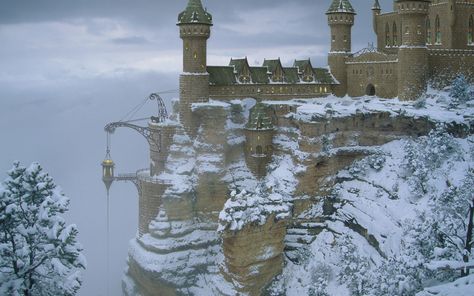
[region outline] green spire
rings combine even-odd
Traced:
[[[372,10],[381,10],[381,6],[380,5],[379,0],[375,0],[375,2],[372,8]]]
[[[336,13],[343,13],[356,14],[356,13],[349,0],[333,0],[333,1],[327,12],[327,14]]]
[[[202,5],[201,0],[189,0],[188,4],[184,11],[179,14],[178,19],[178,25],[189,24],[201,24],[208,25],[212,26],[212,15],[205,10]]]
[[[248,122],[246,127],[247,129],[258,130],[266,130],[273,129],[273,124],[272,120],[269,115],[270,110],[269,110],[268,106],[260,102],[258,102],[250,111],[249,122]]]

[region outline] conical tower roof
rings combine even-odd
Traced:
[[[189,24],[201,24],[208,25],[212,26],[212,15],[206,11],[203,7],[201,0],[189,0],[188,4],[184,11],[179,14],[178,19],[178,25]]]
[[[327,14],[338,13],[343,13],[356,14],[356,13],[349,0],[333,0],[332,3],[327,12]]]
[[[381,10],[381,6],[380,5],[379,0],[375,0],[374,4],[372,8],[372,10]]]
[[[250,111],[250,113],[249,120],[246,126],[247,129],[256,130],[268,130],[273,129],[273,124],[272,120],[269,115],[269,107],[264,104],[260,102],[258,102]]]

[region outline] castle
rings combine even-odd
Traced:
[[[225,291],[236,291],[245,295],[259,295],[282,269],[284,255],[291,260],[297,260],[297,251],[309,243],[307,233],[312,240],[323,227],[318,216],[311,221],[300,215],[315,205],[323,203],[321,212],[329,212],[334,208],[330,201],[322,200],[335,183],[336,172],[374,151],[363,147],[377,146],[403,137],[427,134],[436,124],[429,116],[422,116],[355,107],[352,113],[333,116],[336,111],[328,104],[321,113],[315,112],[304,115],[299,106],[314,108],[313,100],[287,100],[322,97],[331,94],[338,96],[376,95],[385,98],[398,97],[402,100],[415,100],[424,92],[430,79],[444,79],[463,72],[472,80],[474,61],[473,26],[474,0],[441,1],[413,0],[394,0],[395,12],[383,14],[377,0],[373,6],[374,28],[378,38],[377,48],[368,48],[352,55],[351,30],[357,14],[348,0],[333,0],[326,14],[331,28],[331,49],[328,59],[329,68],[314,68],[310,60],[295,61],[292,67],[286,67],[278,60],[265,60],[261,66],[250,66],[247,59],[231,59],[228,66],[207,66],[207,41],[211,34],[212,17],[199,0],[189,0],[187,7],[179,15],[177,24],[183,44],[183,71],[180,77],[179,101],[174,104],[174,119],[151,120],[148,127],[138,129],[149,141],[150,167],[122,180],[133,180],[139,192],[139,226],[137,238],[131,241],[126,275],[123,282],[125,295],[239,295]],[[345,225],[362,236],[377,249],[378,243],[368,230],[352,221],[344,221]],[[253,203],[259,203],[266,211],[258,222],[239,225],[233,219],[254,218]],[[115,180],[112,160],[104,161],[104,181],[107,187]],[[454,131],[472,133],[459,126],[453,126]],[[214,294],[201,292],[208,286],[213,288]],[[246,98],[253,98],[252,104],[246,102]],[[243,215],[248,208],[252,215]],[[333,148],[332,153],[323,152]]]
[[[474,76],[474,43],[473,39],[474,21],[474,0],[468,0],[394,0],[393,12],[383,14],[378,0],[373,5],[373,28],[377,37],[377,47],[367,48],[353,54],[351,42],[351,29],[355,21],[356,13],[349,0],[333,0],[327,12],[328,22],[331,29],[331,47],[328,57],[329,68],[314,68],[310,60],[296,60],[292,67],[284,67],[279,60],[265,60],[261,66],[250,66],[247,59],[231,59],[228,66],[208,66],[206,61],[207,41],[210,35],[213,23],[211,14],[205,10],[200,0],[192,0],[178,18],[178,24],[183,42],[183,73],[180,84],[181,100],[187,105],[207,99],[261,98],[269,99],[308,98],[324,96],[330,93],[340,96],[348,95],[354,97],[365,95],[375,95],[385,98],[398,97],[402,100],[415,100],[426,90],[429,79],[442,86],[446,81],[450,81],[457,73],[463,73],[468,77]],[[190,93],[195,94],[193,99],[189,98]],[[199,78],[196,74],[203,74]]]

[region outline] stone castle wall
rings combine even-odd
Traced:
[[[451,83],[454,78],[460,73],[464,74],[466,78],[472,82],[474,82],[474,48],[471,50],[429,50],[429,54],[428,58],[430,67],[429,71],[431,79],[435,86],[440,87],[444,87]]]
[[[150,179],[143,178],[142,180],[139,179],[141,190],[139,197],[139,211],[138,215],[139,219],[139,227],[138,231],[140,236],[148,232],[148,228],[149,224],[158,214],[159,208],[162,203],[162,197],[165,191],[168,186],[166,184],[162,184],[155,182]]]
[[[375,95],[385,98],[392,98],[397,96],[398,92],[397,86],[398,84],[398,62],[394,61],[383,61],[366,62],[347,62],[348,90],[348,96],[359,97],[368,94],[368,87],[369,89],[371,84],[375,89]]]
[[[268,85],[258,84],[243,84],[231,86],[219,86],[211,85],[209,86],[210,96],[211,99],[228,100],[250,98],[276,100],[283,100],[297,98],[310,98],[327,96],[332,92],[333,86],[328,84],[284,84],[276,83]]]

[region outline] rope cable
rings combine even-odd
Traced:
[[[110,294],[110,223],[109,218],[110,212],[109,191],[107,191],[107,212],[106,217],[107,221],[106,226],[106,237],[107,235],[106,242],[106,255],[107,275],[107,282],[106,280],[107,288],[107,296],[111,295]]]

